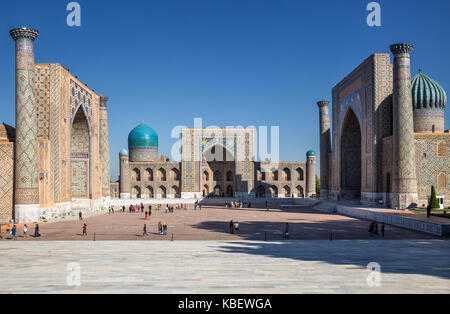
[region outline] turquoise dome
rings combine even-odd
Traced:
[[[432,79],[425,75],[419,70],[419,74],[412,78],[411,82],[412,94],[412,99],[414,110],[444,110],[446,106],[447,101],[447,97],[444,89],[436,82]]]
[[[124,149],[121,150],[119,154],[121,156],[128,156],[129,155],[128,150],[124,148]]]
[[[310,156],[316,156],[316,152],[312,150],[311,150],[307,152],[307,156],[309,157]]]
[[[134,147],[158,147],[158,137],[156,133],[152,128],[142,122],[140,125],[139,125],[131,131],[128,138],[128,142],[129,148]]]

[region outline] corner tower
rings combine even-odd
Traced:
[[[394,174],[393,183],[393,206],[400,209],[407,208],[418,200],[417,188],[415,143],[414,142],[414,126],[410,68],[410,54],[413,50],[413,46],[408,44],[394,44],[389,47],[394,56],[393,77],[393,147],[394,154],[393,163]]]
[[[329,188],[328,183],[328,175],[329,173],[328,168],[329,164],[328,155],[331,149],[330,132],[330,127],[329,108],[330,102],[325,100],[317,102],[319,109],[320,135],[320,189],[320,198],[325,200],[328,196],[328,192]]]
[[[37,133],[38,129],[37,120],[37,110],[33,84],[34,74],[34,41],[38,35],[38,31],[27,28],[18,28],[10,31],[11,36],[15,42],[16,70],[15,76],[16,84],[16,128],[14,172],[15,182],[15,199],[14,214],[16,222],[38,222],[40,216],[38,170]]]
[[[306,164],[306,196],[309,197],[316,195],[316,155],[315,151],[309,150],[306,155],[307,159]]]

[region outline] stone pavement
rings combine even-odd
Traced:
[[[308,241],[262,242],[242,241],[90,241],[66,241],[36,242],[6,241],[0,242],[0,272],[2,276],[0,293],[183,293],[259,293],[446,293],[450,293],[450,242],[443,240],[409,240],[375,241],[358,240],[344,241]],[[378,262],[381,267],[381,287],[370,287],[366,280],[370,273],[365,267],[371,262]],[[67,286],[67,278],[75,278],[68,268],[68,263],[79,263],[81,286]]]

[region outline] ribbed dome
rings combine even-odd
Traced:
[[[135,128],[131,131],[128,138],[128,142],[129,148],[134,147],[158,147],[158,137],[155,131],[150,127],[146,124],[142,123]]]
[[[316,152],[312,150],[309,150],[307,153],[308,158],[310,156],[316,156]]]
[[[436,82],[432,79],[420,72],[413,78],[411,82],[412,94],[412,98],[414,110],[444,110],[446,106],[447,101],[447,97],[445,92],[443,88]]]
[[[120,151],[119,155],[122,156],[128,156],[129,154],[128,150],[124,148]]]

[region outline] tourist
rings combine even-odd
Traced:
[[[87,233],[87,227],[86,222],[83,226],[82,231],[82,235],[84,236],[87,235],[85,236],[89,235]]]
[[[368,231],[370,235],[371,237],[374,231],[375,226],[375,222],[372,222],[369,227]]]
[[[12,227],[10,234],[11,232],[11,239],[17,239],[16,234],[16,229],[17,231],[16,226],[15,224],[13,227],[13,229]]]
[[[286,222],[284,234],[286,239],[289,237],[289,224],[287,223]]]
[[[381,228],[382,237],[386,236],[385,235],[385,225],[383,221]]]
[[[377,234],[378,236],[378,223],[375,223],[374,232],[375,237]]]
[[[431,208],[432,210],[431,205],[432,204],[428,204],[426,211],[427,211],[427,218],[430,218],[431,214]]]
[[[23,233],[23,237],[25,238],[29,238],[28,233],[27,235],[28,231],[28,228],[26,224],[24,224]]]
[[[37,223],[35,226],[34,237],[37,238],[41,236],[39,232],[39,226]]]
[[[233,234],[234,232],[234,224],[232,220],[231,219],[229,227],[230,229],[230,233]]]
[[[0,223],[0,239],[3,239],[2,234],[2,226]]]
[[[80,210],[79,215],[79,219],[80,221],[83,220],[82,213]]]
[[[168,232],[167,228],[167,224],[164,223],[163,228],[163,235],[167,235],[167,230]]]
[[[202,208],[202,205],[200,203],[199,205],[199,209],[201,212]]]
[[[269,211],[268,201],[266,199],[265,204],[266,210]]]
[[[147,228],[146,224],[144,224],[143,231],[143,236],[148,236]]]
[[[160,220],[158,223],[158,230],[159,234],[162,234],[162,224]]]

